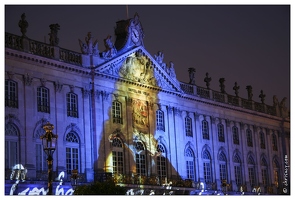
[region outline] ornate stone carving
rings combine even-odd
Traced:
[[[45,87],[46,81],[48,81],[44,78],[41,78],[40,81],[42,86]]]
[[[57,82],[54,82],[55,90],[57,92],[61,92],[63,86],[64,85],[59,82],[60,81],[55,81]]]
[[[109,99],[110,93],[106,91],[102,91],[101,94],[104,100],[107,101]]]
[[[48,34],[50,37],[50,45],[54,46],[58,46],[59,42],[58,34],[58,30],[60,30],[60,25],[58,24],[53,24],[49,25],[49,26],[51,30],[52,31]]]
[[[7,75],[9,80],[12,80],[13,78],[14,73],[10,71],[7,71]]]
[[[137,99],[133,99],[132,103],[132,107],[133,113],[132,112],[133,125],[135,128],[144,129],[148,127],[149,127],[148,114],[148,107],[147,102],[145,102],[141,100]]]
[[[23,38],[27,37],[26,35],[27,29],[29,25],[27,21],[26,20],[26,16],[24,12],[21,16],[21,20],[19,21],[18,26],[20,27],[22,35],[22,37],[25,37]]]
[[[28,73],[25,75],[23,75],[24,84],[28,86],[30,86],[32,82],[33,78],[31,77],[30,76]]]
[[[85,40],[86,44],[84,43],[79,39],[79,43],[82,54],[98,56],[99,54],[98,46],[98,42],[96,39],[93,43],[92,38],[93,38],[90,31],[89,33],[88,31],[87,37],[86,35]]]
[[[210,85],[211,77],[210,78],[208,73],[207,71],[206,76],[204,79],[204,82],[206,82],[206,85],[207,89],[210,89]]]
[[[104,38],[104,42],[105,48],[106,48],[104,52],[102,52],[102,57],[105,59],[110,59],[114,57],[115,55],[116,57],[117,51],[112,41],[111,40],[112,37],[109,34],[105,40]]]
[[[82,87],[82,93],[84,98],[88,98],[90,95],[90,90],[86,89],[83,89]]]

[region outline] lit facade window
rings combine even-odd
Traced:
[[[219,142],[225,142],[224,132],[224,128],[223,124],[219,123],[217,126],[218,132],[218,138]]]
[[[160,110],[157,110],[156,113],[156,126],[157,130],[165,131],[164,115],[164,112]]]
[[[205,120],[203,120],[202,123],[202,133],[203,139],[205,139],[209,140],[209,129],[208,122]]]
[[[218,159],[219,161],[219,166],[220,176],[220,180],[227,180],[227,160],[225,155],[222,151],[219,155]]]
[[[242,170],[241,163],[242,165],[240,157],[239,158],[238,154],[235,154],[233,162],[234,162],[234,168],[235,178],[236,184],[239,188],[242,184]]]
[[[136,173],[139,175],[144,175],[145,177],[146,173],[146,161],[145,148],[142,142],[136,142],[135,146],[136,152],[137,150],[136,155]]]
[[[246,130],[247,145],[247,146],[252,147],[253,147],[252,135],[252,131],[249,129]]]
[[[78,98],[76,94],[72,93],[67,93],[67,116],[78,118]]]
[[[113,123],[123,124],[122,113],[122,104],[118,101],[113,101],[112,106],[112,111]]]
[[[277,142],[277,137],[275,133],[273,133],[272,136],[272,145],[273,151],[278,151]]]
[[[5,106],[14,108],[18,108],[18,87],[17,82],[10,80],[5,80]]]
[[[5,168],[7,169],[11,169],[14,165],[19,164],[19,132],[17,127],[12,123],[7,123],[5,126]]]
[[[186,166],[187,175],[187,179],[194,180],[195,178],[195,172],[194,155],[193,150],[191,148],[187,148],[185,152]]]
[[[116,174],[123,174],[124,170],[124,164],[123,149],[123,145],[120,139],[118,138],[114,138],[112,142],[112,150],[113,168],[113,173]]]
[[[265,158],[263,157],[261,160],[261,167],[262,183],[265,187],[266,186],[268,185],[268,166]]]
[[[160,145],[157,145],[157,152],[161,154],[158,156],[157,157],[157,173],[159,177],[167,177],[167,169],[166,152],[165,148],[162,144],[158,144]]]
[[[188,136],[192,137],[193,136],[192,129],[192,119],[189,117],[185,117],[185,128],[186,136]]]
[[[255,168],[255,164],[254,160],[252,156],[249,156],[247,161],[248,165],[249,183],[250,182],[251,187],[255,186],[256,184]]]
[[[239,145],[239,137],[238,128],[235,126],[232,127],[233,138],[233,142],[234,144]]]
[[[260,145],[261,149],[265,149],[265,137],[263,132],[261,132],[259,133],[260,139]]]
[[[36,171],[38,174],[43,172],[41,171],[43,171],[47,170],[48,166],[47,165],[47,160],[46,162],[47,157],[43,149],[43,148],[40,137],[45,134],[45,131],[41,126],[36,132],[35,136],[36,140],[36,161],[35,163],[36,167]]]
[[[69,132],[66,136],[66,168],[67,174],[71,174],[71,172],[73,169],[77,169],[79,173],[80,169],[80,165],[79,146],[79,139],[75,132]]]
[[[211,156],[209,152],[207,151],[209,150],[205,150],[203,153],[202,157],[203,159],[203,167],[204,175],[204,179],[206,183],[212,183],[212,175],[211,160]]]
[[[49,93],[49,89],[48,89],[44,87],[38,87],[37,90],[37,100],[38,112],[50,113],[50,104]]]

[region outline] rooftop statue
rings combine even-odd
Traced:
[[[252,87],[253,86],[249,85],[247,86],[246,87],[246,88],[248,92],[248,100],[250,100],[251,102],[253,95],[252,91]]]
[[[85,38],[85,42],[87,43],[83,43],[79,38],[79,42],[82,54],[93,55],[97,56],[99,53],[98,46],[98,42],[96,39],[93,44],[92,38],[93,38],[91,34],[91,32],[88,32],[87,36]]]
[[[196,72],[195,68],[190,68],[188,69],[189,75],[189,80],[190,78],[189,83],[190,84],[195,84],[195,70]]]
[[[60,25],[58,24],[53,24],[49,25],[49,26],[51,30],[52,31],[48,34],[50,37],[50,45],[54,46],[58,46],[59,41],[58,34],[58,30],[60,30]]]
[[[210,89],[210,85],[211,77],[210,78],[208,73],[207,71],[206,76],[204,79],[204,82],[206,82],[207,89]]]
[[[24,12],[21,16],[21,19],[18,24],[21,29],[22,37],[26,37],[26,34],[28,26],[28,22],[26,20],[26,16]]]
[[[225,93],[225,88],[224,81],[225,83],[225,78],[221,78],[219,79],[220,85],[220,91],[223,93]]]
[[[103,58],[108,59],[110,59],[114,57],[117,53],[117,51],[114,45],[111,40],[112,37],[109,34],[105,40],[104,38],[104,42],[105,48],[106,48],[104,52],[102,52],[102,54]]]
[[[265,96],[267,95],[263,94],[263,90],[261,90],[261,94],[259,96],[261,99],[262,104],[264,104],[265,98]]]
[[[240,86],[237,85],[237,82],[235,82],[235,84],[233,88],[234,91],[235,89],[235,93],[236,97],[240,96],[238,95],[239,91],[238,91],[240,87]]]

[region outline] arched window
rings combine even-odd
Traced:
[[[202,157],[203,159],[203,165],[204,175],[204,179],[206,183],[212,183],[212,173],[211,160],[211,156],[208,150],[205,150],[203,153]]]
[[[135,148],[137,152],[136,153],[136,173],[139,175],[146,175],[146,161],[145,148],[142,142],[139,141],[135,143]]]
[[[122,105],[119,101],[115,100],[114,102],[113,100],[112,107],[112,111],[113,123],[116,123],[123,124],[122,113]]]
[[[265,140],[264,133],[262,131],[259,133],[260,139],[260,145],[261,149],[265,149]]]
[[[277,137],[275,133],[273,133],[272,136],[272,145],[273,151],[278,151],[277,142]]]
[[[5,126],[5,168],[7,169],[11,169],[14,165],[19,164],[19,134],[20,136],[18,128],[12,123],[7,123]]]
[[[5,106],[14,108],[18,108],[18,86],[17,82],[11,80],[7,80],[6,78],[5,83]]]
[[[248,166],[249,181],[251,186],[252,187],[256,185],[256,181],[255,170],[255,163],[253,157],[250,155],[248,158],[247,162]]]
[[[156,113],[156,126],[157,130],[165,131],[164,115],[164,112],[160,110],[157,110]]]
[[[186,118],[185,116],[185,126],[186,136],[188,136],[193,137],[192,128],[192,119],[191,118],[187,116]]]
[[[113,173],[116,174],[123,174],[124,170],[124,162],[123,145],[121,140],[119,140],[121,139],[117,137],[113,139],[112,144],[112,150],[113,168]]]
[[[242,166],[241,168],[242,164],[241,166],[242,163],[240,158],[238,154],[236,153],[234,156],[233,163],[234,161],[234,165],[235,179],[237,187],[240,187],[242,184]]]
[[[69,132],[66,136],[66,166],[67,174],[71,174],[71,172],[73,169],[77,169],[79,173],[80,171],[80,155],[79,157],[80,151],[80,142],[78,137],[76,133],[74,132]]]
[[[202,123],[202,131],[203,139],[205,139],[209,140],[209,129],[208,122],[205,120],[203,120]]]
[[[71,92],[69,93],[67,93],[67,116],[78,118],[78,96],[75,94]]]
[[[186,149],[185,153],[186,167],[187,175],[187,179],[194,180],[195,180],[195,166],[194,155],[193,151],[190,147]]]
[[[42,86],[37,88],[37,107],[38,105],[37,109],[39,113],[40,112],[50,113],[50,104],[49,93],[49,89],[46,88]]]
[[[221,152],[218,157],[219,162],[220,176],[220,180],[227,180],[227,163],[226,154],[225,156],[224,152]]]
[[[219,142],[225,142],[224,132],[224,128],[223,124],[219,123],[217,126],[218,130],[218,138]]]
[[[237,145],[239,145],[239,137],[238,128],[235,126],[232,127],[233,137],[233,143]]]
[[[263,157],[262,156],[261,163],[261,170],[262,180],[262,184],[265,186],[267,186],[268,182],[268,166],[265,158]]]
[[[166,151],[165,147],[161,144],[158,144],[157,147],[157,152],[160,153],[157,157],[157,173],[159,177],[167,177],[167,170]]]
[[[247,145],[247,146],[252,147],[253,147],[252,136],[252,131],[249,129],[246,130]]]

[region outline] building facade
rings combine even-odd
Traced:
[[[97,43],[88,32],[85,41],[79,40],[81,52],[74,52],[58,46],[57,33],[59,29],[58,23],[50,25],[50,44],[35,41],[26,36],[26,22],[24,15],[20,21],[22,36],[5,33],[5,179],[9,180],[13,166],[20,163],[27,169],[26,180],[44,180],[47,175],[47,164],[40,138],[45,132],[43,127],[48,121],[54,125],[54,133],[58,135],[56,151],[53,156],[53,167],[55,174],[63,172],[68,179],[73,169],[77,169],[84,182],[100,180],[107,174],[115,178],[119,183],[128,183],[149,184],[153,181],[157,184],[172,182],[172,186],[179,180],[191,181],[191,188],[221,190],[225,187],[231,191],[251,191],[258,189],[265,193],[282,194],[284,188],[286,161],[290,162],[290,120],[288,108],[274,96],[274,105],[265,105],[262,94],[261,102],[253,102],[252,97],[251,86],[248,87],[248,98],[239,97],[237,87],[235,96],[227,94],[224,90],[222,78],[220,92],[210,89],[210,76],[205,77],[207,88],[194,85],[194,68],[188,69],[190,78],[189,84],[177,80],[172,61],[168,64],[163,62],[163,52],[153,56],[144,48],[142,26],[136,13],[133,18],[116,22],[114,45],[110,36],[105,39],[105,50],[100,52]]]

